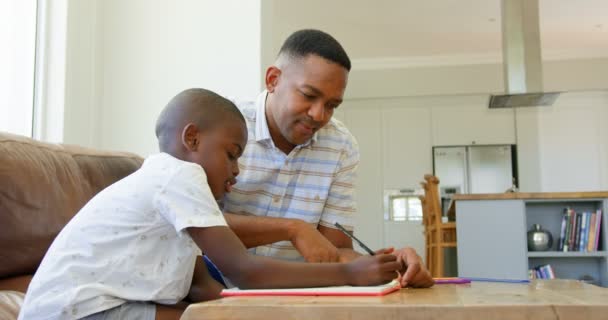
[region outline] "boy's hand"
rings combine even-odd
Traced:
[[[373,256],[362,256],[347,264],[347,269],[349,284],[358,286],[375,285],[386,283],[398,277],[398,271],[402,265],[394,254],[381,254]]]
[[[430,273],[423,264],[422,260],[413,248],[406,247],[393,252],[397,257],[398,262],[401,263],[400,273],[402,274],[401,283],[402,287],[410,286],[411,287],[430,287],[434,285],[434,281]]]
[[[330,241],[311,225],[305,222],[299,221],[291,233],[290,239],[295,248],[297,249],[307,262],[339,262],[339,251]]]

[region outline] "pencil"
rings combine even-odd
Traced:
[[[372,256],[376,254],[360,240],[353,235],[349,232],[342,226],[337,222],[334,225],[341,231],[353,240],[358,243],[358,245],[362,248],[368,253]]]

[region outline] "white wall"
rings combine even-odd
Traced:
[[[129,150],[143,155],[158,151],[154,134],[154,125],[159,112],[172,97],[181,90],[192,87],[208,88],[224,95],[253,98],[259,91],[260,31],[260,1],[167,0],[157,1],[152,5],[146,0],[128,1],[113,0],[101,2],[101,19],[103,38],[103,93],[100,107],[101,133],[100,145],[104,148]]]
[[[356,186],[357,208],[358,213],[355,223],[355,232],[370,248],[381,248],[383,244],[383,229],[382,212],[377,210],[382,207],[383,181],[383,169],[378,163],[382,163],[382,133],[380,129],[382,125],[381,115],[376,109],[365,102],[350,102],[339,108],[344,108],[344,121],[350,130],[352,134],[356,136],[360,147],[360,161]]]
[[[346,96],[351,99],[415,96],[430,96],[503,93],[505,89],[503,82],[503,71],[501,63],[459,65],[457,61],[452,64],[433,66],[433,59],[429,58],[425,62],[426,66],[416,66],[404,68],[397,64],[393,66],[389,64],[374,68],[370,68],[366,66],[358,67],[359,61],[353,61],[353,69],[350,76]],[[594,59],[560,60],[543,61],[543,82],[545,91],[555,91],[608,89],[608,58],[598,58]]]
[[[542,190],[541,185],[540,156],[539,154],[540,150],[539,125],[539,108],[519,108],[515,110],[515,121],[517,141],[519,184],[520,191],[527,192],[537,192]]]
[[[64,115],[62,142],[87,146],[99,146],[99,138],[101,134],[99,130],[101,124],[99,118],[100,96],[102,92],[101,81],[102,61],[101,48],[101,30],[99,26],[99,7],[100,1],[94,0],[78,1],[70,0],[67,7],[67,17],[66,52],[64,104],[63,117]]]
[[[608,114],[608,91],[589,91],[585,92],[573,92],[563,94],[551,108],[539,108],[539,120],[538,124],[540,164],[540,190],[545,191],[577,191],[608,190],[608,132],[607,128]]]
[[[107,149],[131,151],[145,156],[158,150],[153,126],[160,111],[175,94],[189,87],[201,87],[213,90],[223,95],[245,98],[254,98],[260,89],[260,23],[261,1],[163,0],[148,1],[144,0],[91,0],[85,1],[69,0],[68,25],[64,137],[62,141]]]
[[[66,142],[110,149],[130,150],[144,155],[155,151],[156,147],[152,129],[155,118],[168,99],[180,90],[195,86],[207,87],[222,94],[244,98],[253,97],[262,86],[262,79],[266,66],[271,63],[283,39],[277,37],[281,33],[273,28],[274,1],[238,1],[155,0],[153,5],[144,0],[123,1],[117,0],[67,0],[68,4],[68,19],[65,86],[58,91],[65,94],[64,114],[61,139]],[[502,67],[498,64],[423,66],[408,68],[358,68],[356,60],[346,93],[348,99],[357,99],[436,95],[472,94],[502,92]],[[548,61],[544,65],[545,88],[551,90],[603,88],[608,81],[608,59],[588,59],[584,60]],[[57,90],[49,90],[49,95],[57,95]]]

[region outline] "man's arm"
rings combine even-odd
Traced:
[[[330,185],[327,200],[321,216],[321,223],[317,228],[319,232],[338,248],[340,256],[340,261],[350,261],[361,255],[353,250],[353,246],[352,239],[339,230],[331,227],[327,227],[327,225],[333,225],[337,220],[341,223],[347,222],[347,225],[351,225],[356,211],[355,188],[355,184],[357,173],[357,169],[360,158],[358,145],[354,137],[349,136],[347,140],[350,144],[345,147],[340,154],[339,165]]]
[[[360,256],[361,254],[355,251],[353,248],[352,240],[342,232],[340,230],[319,225],[318,231],[326,238],[336,247],[338,248],[340,262],[347,262],[352,260]]]
[[[297,219],[249,216],[236,214],[224,213],[224,216],[229,226],[244,244],[248,248],[274,243],[280,241],[291,241],[294,246],[308,262],[337,262],[339,257],[338,249],[312,225]]]

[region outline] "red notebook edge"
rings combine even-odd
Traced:
[[[395,286],[389,287],[379,292],[311,292],[298,292],[296,291],[284,292],[277,291],[263,292],[231,291],[222,291],[221,294],[222,297],[254,296],[383,296],[401,289],[399,282]]]

